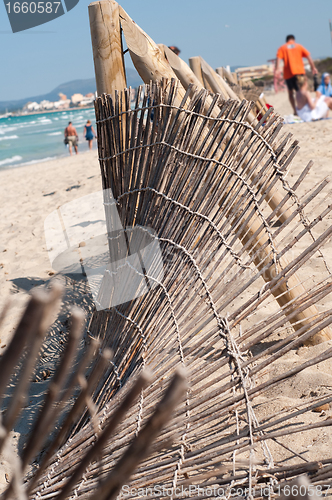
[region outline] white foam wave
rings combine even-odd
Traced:
[[[37,160],[33,160],[26,162],[20,164],[20,166],[32,165],[33,164],[42,163],[48,161],[53,160],[57,158],[58,157],[54,156],[52,157],[46,157],[42,159]]]
[[[11,135],[13,136],[8,136],[0,137],[0,141],[5,140],[16,139],[19,137],[16,135]]]
[[[39,118],[38,120],[38,124],[45,124],[52,123],[52,120],[45,118]]]
[[[18,127],[0,127],[0,135],[3,135],[9,132],[13,132],[13,131],[17,130]]]
[[[52,136],[55,136],[62,135],[62,132],[60,131],[56,131],[58,132],[53,132],[46,135]]]
[[[17,155],[14,156],[10,158],[6,158],[5,160],[1,160],[0,162],[0,166],[12,163],[17,162],[23,159],[21,156]]]

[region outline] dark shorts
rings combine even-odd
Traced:
[[[297,91],[299,90],[297,80],[297,76],[301,76],[300,75],[296,75],[289,79],[287,79],[285,80],[287,87],[289,90],[293,90]]]

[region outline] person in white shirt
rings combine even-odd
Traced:
[[[308,89],[308,83],[306,75],[297,76],[298,91],[296,93],[296,108],[297,114],[303,121],[307,122],[327,117],[329,109],[332,109],[332,98],[324,95],[322,95],[313,100],[310,93]]]

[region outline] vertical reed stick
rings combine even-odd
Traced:
[[[72,310],[71,319],[71,326],[67,345],[54,377],[50,384],[43,406],[39,414],[24,451],[22,459],[22,466],[24,470],[36,453],[42,447],[42,443],[46,440],[58,415],[60,406],[55,407],[54,405],[58,400],[66,380],[77,354],[78,345],[83,333],[84,317],[84,312],[76,308]]]
[[[138,378],[120,405],[115,411],[110,420],[94,445],[84,456],[66,484],[65,484],[57,498],[57,500],[64,500],[69,497],[70,493],[76,484],[80,479],[84,473],[90,462],[96,459],[100,454],[117,427],[134,402],[137,397],[150,381],[151,380],[151,376],[149,372],[145,370]]]
[[[144,427],[138,434],[115,466],[113,470],[103,482],[92,497],[93,500],[112,500],[117,496],[123,484],[126,483],[137,466],[148,454],[152,443],[162,429],[170,419],[175,407],[181,400],[187,387],[184,369],[178,368],[173,378],[162,399],[158,404],[154,412]]]

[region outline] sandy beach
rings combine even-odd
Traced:
[[[44,219],[54,210],[68,202],[101,189],[101,179],[96,150],[74,156],[28,166],[0,171],[0,197],[1,201],[0,240],[0,310],[5,307],[9,297],[11,302],[7,315],[0,329],[0,354],[4,351],[28,297],[28,293],[33,287],[46,285],[56,277],[48,257],[44,232]],[[289,180],[296,179],[310,160],[315,161],[311,171],[301,186],[301,193],[328,176],[332,168],[332,119],[311,123],[302,123],[284,126],[286,131],[292,133],[295,139],[299,141],[300,149],[291,166]],[[286,405],[291,398],[299,398],[314,391],[319,395],[326,391],[332,391],[331,361],[327,361],[318,368],[314,367],[307,372],[300,373],[297,380],[297,392],[294,394],[294,383],[284,383],[278,398],[274,402],[276,409]],[[294,437],[297,449],[308,448],[307,459],[318,460],[321,453],[327,453],[332,445],[331,431],[321,431],[321,440],[313,442],[309,435]],[[285,92],[276,95],[267,93],[266,99],[282,115],[291,114],[291,109]],[[88,300],[73,283],[67,283],[67,304],[74,302],[88,310],[91,305]],[[284,366],[291,366],[300,358],[304,360],[309,356],[309,348],[302,348],[298,351],[289,353],[283,361]],[[0,459],[0,493],[5,486],[11,469],[7,461]],[[320,264],[317,260],[317,266],[308,271],[314,281],[319,279]],[[332,267],[331,242],[323,249],[328,263]],[[325,344],[312,348],[310,356],[327,348]],[[13,445],[15,450],[20,438],[19,433],[13,433]],[[326,198],[330,189],[328,185],[319,197],[319,201]],[[321,418],[331,417],[331,409],[326,409]],[[332,215],[327,215],[326,224],[331,224]],[[66,307],[61,313],[66,315]],[[310,422],[310,415],[305,418]],[[332,342],[325,343],[332,346]]]
[[[66,203],[77,198],[101,189],[101,180],[96,150],[94,151],[33,165],[4,170],[0,172],[2,216],[0,224],[1,238],[0,243],[1,307],[9,296],[15,299],[2,327],[1,347],[6,343],[13,326],[17,320],[17,307],[21,308],[26,300],[28,291],[35,286],[45,285],[54,275],[46,249],[46,245],[44,233],[44,220],[51,212]]]
[[[0,266],[1,310],[10,302],[7,315],[0,329],[0,353],[4,351],[28,299],[28,293],[33,287],[46,287],[55,276],[46,249],[44,230],[44,219],[54,210],[70,201],[101,189],[101,181],[96,149],[89,152],[38,164],[0,171],[0,183],[2,215],[0,223]],[[25,431],[27,434],[31,422],[30,411],[32,416],[45,390],[44,374],[53,373],[56,352],[45,349],[47,357],[40,367],[40,377],[37,372],[34,379],[39,381],[31,391],[29,397],[30,407],[26,416],[19,428],[20,432],[13,432],[11,445],[16,452]],[[86,295],[79,290],[75,283],[67,281],[63,305],[56,325],[51,326],[50,345],[54,335],[58,335],[62,323],[68,316],[68,306],[77,304],[84,309],[90,308],[86,303]],[[0,461],[0,493],[4,487],[12,466],[2,457]]]

